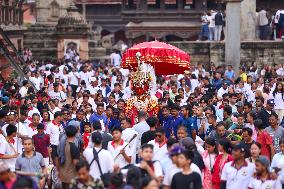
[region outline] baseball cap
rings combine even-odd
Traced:
[[[98,80],[95,78],[97,77],[90,77],[89,80],[91,82]]]
[[[163,96],[169,94],[169,92],[167,91],[163,91]]]
[[[245,146],[241,144],[238,144],[234,146],[233,151],[241,150],[239,151],[244,152],[246,151]]]
[[[195,148],[195,144],[193,139],[189,137],[188,137],[181,139],[179,143],[180,145],[187,149],[190,149]]]
[[[238,107],[244,106],[244,103],[242,101],[238,101],[236,104],[237,108]]]
[[[269,160],[268,159],[266,156],[261,156],[263,155],[260,156],[255,160],[259,162],[267,168],[269,168],[270,164]]]
[[[67,126],[73,126],[77,128],[81,127],[80,126],[80,122],[75,120],[72,120],[68,122]]]
[[[3,161],[0,161],[0,173],[3,173],[10,170],[9,166],[7,165],[8,164]]]
[[[185,150],[182,146],[178,144],[174,144],[174,145],[169,152],[169,155],[172,156],[180,154],[181,152]]]
[[[268,101],[267,99],[267,104],[271,105],[275,105],[275,103],[274,99],[269,99]]]
[[[7,102],[8,104],[9,98],[8,96],[7,96],[5,96],[1,98],[2,102],[6,104]]]

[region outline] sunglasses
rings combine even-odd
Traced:
[[[13,112],[8,112],[7,115],[15,115],[17,113]]]
[[[163,135],[156,134],[156,137],[161,138],[162,136]]]

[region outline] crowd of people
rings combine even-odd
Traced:
[[[254,22],[255,30],[255,38],[262,40],[283,40],[284,22],[284,10],[281,9],[273,13],[272,11],[263,7],[257,10],[255,15],[251,14],[249,15]],[[201,18],[202,25],[200,34],[198,40],[219,41],[223,38],[225,41],[226,33],[226,13],[221,11],[221,9],[217,10],[212,10],[208,12],[204,12]],[[249,26],[252,27],[254,26]]]
[[[149,115],[144,111],[139,111],[134,123],[125,113],[125,103],[133,94],[129,80],[133,71],[120,68],[118,58],[110,64],[94,64],[88,61],[73,61],[76,55],[69,52],[64,61],[36,61],[28,60],[24,70],[28,80],[18,80],[17,78],[1,79],[0,118],[0,189],[54,188],[73,189],[100,189],[104,188],[115,189],[156,189],[160,188],[183,189],[246,189],[281,189],[284,183],[284,72],[283,65],[270,66],[266,65],[262,68],[252,64],[240,68],[238,76],[230,65],[211,65],[207,68],[199,64],[181,74],[166,76],[157,76],[157,91],[155,95],[158,99],[159,110],[157,115]]]

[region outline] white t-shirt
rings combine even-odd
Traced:
[[[274,109],[275,107],[276,111],[277,109],[284,110],[284,93],[282,96],[282,93],[276,93],[275,96],[272,95],[274,99],[275,105]]]
[[[137,151],[139,136],[138,132],[136,131],[132,128],[127,128],[123,130],[122,135],[122,139],[126,142],[130,144],[129,145],[131,151],[132,161],[132,163],[135,163]],[[137,135],[131,142],[131,143],[128,142],[130,142],[131,139],[135,134]]]
[[[21,97],[25,97],[27,95],[28,89],[29,88],[27,88],[23,86],[22,86],[20,90],[19,89],[19,94],[20,92]]]
[[[50,91],[49,90],[49,95],[51,99],[58,99],[60,101],[66,100],[67,99],[66,94],[62,91],[55,92],[54,90]]]
[[[89,79],[89,75],[88,72],[85,73],[82,71],[79,72],[79,78],[82,80],[80,81],[84,80],[86,84],[86,86],[90,85]]]
[[[222,87],[218,90],[217,95],[217,97],[222,98],[222,96],[226,93],[228,93],[228,89],[229,88],[225,89]]]
[[[165,176],[163,180],[163,185],[167,186],[171,186],[172,179],[175,174],[182,171],[181,169],[176,166],[177,165],[172,164],[169,168],[165,173]],[[191,162],[190,168],[192,171],[198,173],[202,179],[202,175],[201,172],[199,168],[196,164],[192,163]]]
[[[68,76],[70,75],[66,74],[62,74],[60,77],[61,80],[64,80],[64,84],[63,82],[62,84],[66,89],[68,85]]]
[[[68,76],[70,80],[70,85],[74,85],[78,86],[78,80],[79,76],[78,72],[70,72]]]
[[[168,156],[168,152],[166,143],[161,146],[158,146],[160,145],[156,142],[154,141],[156,140],[152,140],[148,142],[148,144],[152,144],[154,147],[153,152],[154,154],[153,159],[154,161],[158,160],[159,161],[163,159]]]
[[[121,169],[122,168],[128,165],[129,164],[122,155],[119,155],[115,160],[115,158],[120,152],[127,144],[127,142],[124,142],[123,139],[121,144],[122,145],[120,145],[116,147],[114,147],[113,142],[114,141],[110,141],[108,144],[107,150],[108,148],[108,150],[111,154],[114,161],[114,164],[118,165]],[[126,152],[127,156],[131,156],[132,154],[129,144],[125,149],[125,154]]]
[[[17,146],[22,146],[20,142],[17,138],[14,138],[15,142],[12,144],[11,144],[13,147],[10,146],[3,135],[0,135],[1,136],[0,147],[0,154],[7,155],[13,155],[17,153]],[[15,171],[15,166],[17,158],[13,158],[9,159],[1,159],[10,167],[11,171]],[[19,154],[21,151],[21,149],[18,149]]]
[[[263,182],[262,180],[255,177],[252,177],[250,180],[250,182],[248,188],[251,189],[282,189],[282,185],[279,179],[273,180],[267,180]]]
[[[93,95],[97,94],[97,93],[100,88],[98,86],[94,86],[90,85],[88,86],[87,87],[88,92],[89,91],[91,95]]]
[[[58,146],[59,144],[59,136],[62,131],[63,133],[63,128],[61,124],[59,125],[54,123],[56,122],[53,121],[51,122],[47,125],[45,133],[50,135],[50,144],[53,145]]]
[[[227,188],[234,189],[248,188],[249,182],[255,171],[255,165],[252,163],[245,161],[245,165],[238,170],[234,167],[234,163],[232,162],[230,162],[226,163],[222,171],[221,178],[222,181],[226,181],[226,184]]]
[[[110,172],[114,171],[113,170],[114,161],[112,156],[110,152],[106,150],[103,149],[99,152],[100,149],[99,148],[95,148],[95,149],[98,153],[99,161],[101,168],[103,174]],[[96,179],[100,179],[100,173],[97,162],[95,160],[90,167],[90,174],[92,177]],[[83,155],[85,157],[89,164],[91,163],[94,157],[93,154],[93,148],[90,148],[88,147],[84,150]]]
[[[119,67],[121,62],[121,56],[120,55],[116,53],[112,53],[110,56],[111,60],[111,64],[116,67]]]
[[[30,80],[34,85],[37,90],[40,90],[40,87],[43,83],[42,84],[42,80],[39,76],[38,78],[35,77],[31,77],[29,78]]]

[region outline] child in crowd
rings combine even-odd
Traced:
[[[41,153],[44,159],[45,165],[48,166],[49,164],[50,145],[50,137],[49,135],[44,133],[44,125],[41,123],[40,122],[37,126],[37,134],[33,135],[32,138],[34,143],[35,149],[35,151]]]
[[[88,146],[90,134],[91,134],[91,126],[90,122],[84,122],[83,126],[84,130],[83,137],[83,147],[84,149]]]

